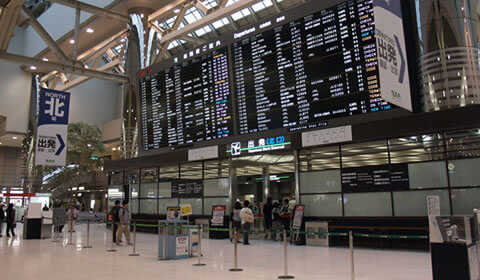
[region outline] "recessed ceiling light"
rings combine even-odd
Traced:
[[[179,10],[181,9],[177,8],[172,11],[177,14],[181,11]]]
[[[37,68],[37,67],[33,65],[31,66],[30,67],[31,70],[36,70]]]
[[[1,145],[2,145],[1,141],[0,144]]]
[[[75,40],[74,39],[70,39],[69,43],[72,44],[76,43],[75,42]]]
[[[12,136],[13,141],[14,140],[17,140],[19,138],[15,136]]]
[[[93,33],[94,31],[95,30],[91,28],[87,28],[86,31],[88,33]]]
[[[42,58],[43,61],[49,61],[48,58],[44,58],[46,57]]]
[[[121,42],[125,42],[125,39],[123,38],[119,41]]]
[[[144,14],[142,12],[140,15],[142,19],[144,18]]]

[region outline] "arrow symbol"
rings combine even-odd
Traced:
[[[65,144],[61,135],[60,134],[56,134],[57,137],[60,143],[60,147],[59,148],[55,154],[56,156],[60,155],[65,147]]]

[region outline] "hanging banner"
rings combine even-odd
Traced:
[[[39,103],[39,109],[37,127],[37,135],[35,161],[35,165],[60,166],[64,166],[66,165],[68,122],[70,93],[41,88],[40,90]]]
[[[375,28],[377,45],[378,65],[380,82],[381,94],[382,99],[392,104],[396,105],[409,111],[413,111],[409,78],[407,57],[403,23],[401,5],[401,1],[383,0],[374,0],[374,8]]]

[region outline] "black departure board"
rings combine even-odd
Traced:
[[[409,190],[409,181],[408,164],[392,164],[390,165],[366,166],[361,167],[347,168],[342,169],[341,177],[342,181],[342,188],[344,192],[361,192],[384,191]]]
[[[195,180],[179,179],[181,180],[176,180],[172,181],[171,188],[171,196],[174,198],[197,198],[202,197],[203,193],[203,181],[201,180]]]
[[[181,145],[225,137],[233,135],[233,125],[229,76],[228,49],[222,48],[205,54],[179,64],[162,71],[143,76],[140,80],[140,95],[143,151],[164,147]]]
[[[287,23],[233,43],[232,50],[239,131],[240,135],[278,128],[288,128],[292,131],[323,126],[328,119],[368,113],[391,109],[391,105],[381,99],[379,88],[373,7],[372,0],[350,0],[338,5]]]

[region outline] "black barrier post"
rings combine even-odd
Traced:
[[[110,223],[112,224],[112,235],[111,244],[111,248],[105,251],[108,252],[115,252],[118,250],[114,249],[113,243],[115,231],[114,233],[114,222]]]
[[[235,229],[234,232],[234,268],[229,269],[229,271],[234,272],[238,272],[243,271],[243,269],[238,267],[238,251],[237,247],[238,240],[237,233],[237,229]]]
[[[92,246],[90,246],[89,238],[90,232],[90,220],[87,220],[87,243],[84,247],[83,245],[83,248],[92,248]]]
[[[287,231],[285,228],[283,231],[284,255],[284,275],[280,276],[277,277],[280,279],[293,279],[296,277],[289,275],[288,274],[288,255],[287,250]]]
[[[69,240],[67,244],[68,245],[75,245],[75,243],[73,243],[73,236],[72,238],[73,232],[73,221],[71,218],[69,221]]]
[[[133,253],[129,254],[129,256],[138,256],[140,255],[136,253],[136,222],[134,222],[134,230],[133,245]]]
[[[351,273],[351,280],[355,280],[355,275],[354,260],[353,239],[353,235],[352,231],[349,231],[349,249],[350,255]]]
[[[195,266],[204,266],[207,264],[202,263],[202,245],[201,227],[202,226],[198,225],[198,263],[192,265]]]

